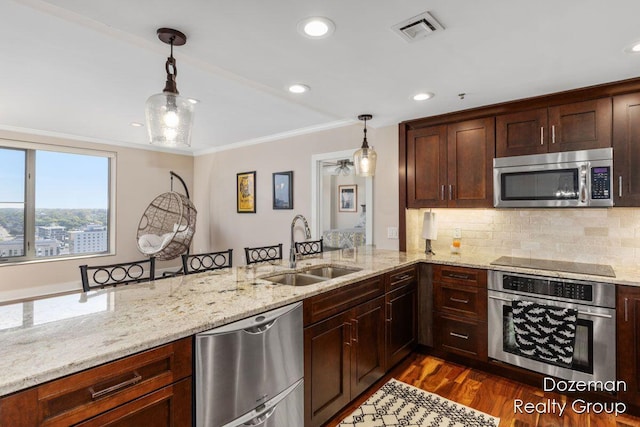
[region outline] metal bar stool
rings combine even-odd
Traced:
[[[195,273],[215,270],[232,267],[232,255],[233,249],[229,249],[225,251],[221,251],[197,254],[183,254],[182,257],[183,270],[184,274],[191,274]]]
[[[155,257],[151,258],[139,261],[96,266],[81,265],[80,267],[83,290],[87,292],[93,289],[102,289],[107,286],[111,286],[126,285],[132,283],[140,283],[155,280]]]

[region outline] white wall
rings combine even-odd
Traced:
[[[194,200],[199,210],[198,231],[194,239],[193,251],[234,249],[234,264],[243,265],[244,246],[259,246],[283,243],[287,258],[290,238],[290,224],[295,214],[302,214],[311,219],[311,156],[317,154],[359,148],[362,140],[362,123],[251,146],[221,151],[196,157],[194,164]],[[368,127],[368,142],[378,153],[378,166],[374,180],[373,214],[374,218],[374,242],[377,248],[398,249],[398,239],[386,239],[386,227],[398,225],[398,131],[395,125],[377,129]],[[257,214],[236,214],[236,173],[256,170]],[[294,170],[294,210],[272,210],[272,172]],[[302,231],[297,230],[295,236],[298,241],[303,238]]]

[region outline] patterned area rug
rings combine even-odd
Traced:
[[[396,380],[391,379],[349,416],[340,423],[338,427],[472,427],[497,427],[500,419],[433,394]]]

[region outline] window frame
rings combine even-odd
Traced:
[[[0,138],[0,148],[23,150],[25,154],[25,198],[24,227],[25,246],[23,256],[0,257],[0,266],[68,260],[116,255],[116,173],[117,153],[112,151],[93,149],[6,139]],[[103,252],[72,255],[68,254],[48,257],[37,257],[35,215],[35,190],[36,186],[35,161],[37,151],[46,151],[69,154],[83,155],[108,158],[108,184],[107,188],[108,194],[107,219],[107,250]]]

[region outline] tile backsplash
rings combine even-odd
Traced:
[[[454,229],[460,227],[462,235],[462,251],[480,251],[497,257],[502,255],[583,262],[614,264],[640,263],[640,208],[580,209],[557,209],[435,209],[438,226],[438,239],[431,242],[434,252],[449,253]],[[426,242],[421,237],[424,209],[408,209],[406,213],[407,241],[407,252],[424,251]]]

